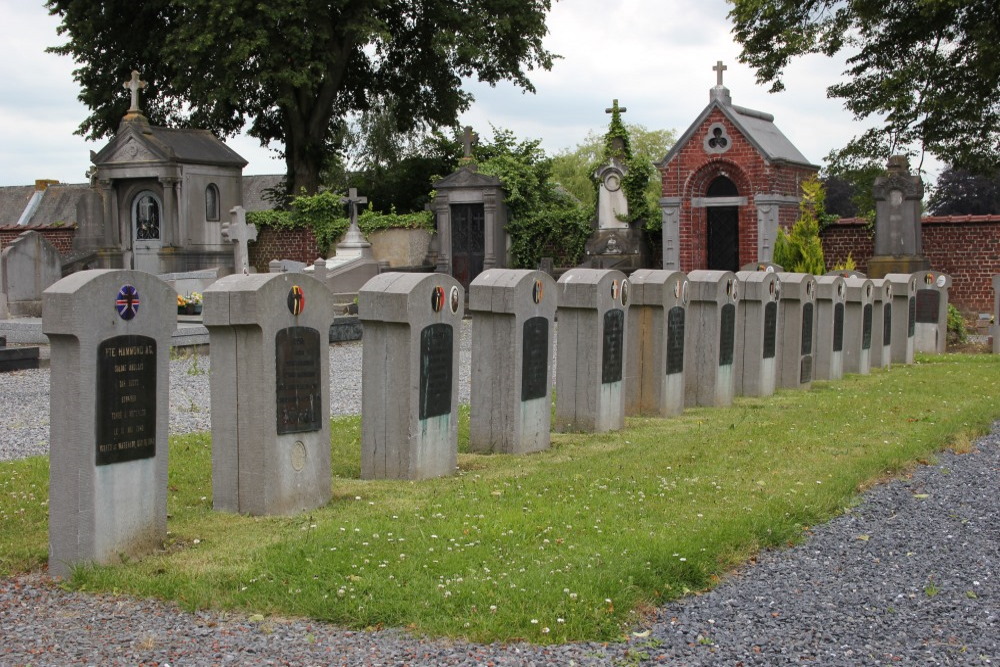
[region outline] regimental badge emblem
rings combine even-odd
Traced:
[[[432,291],[431,298],[431,305],[433,312],[440,312],[445,302],[445,292],[443,286],[435,286]]]
[[[544,295],[544,283],[540,280],[535,280],[532,293],[532,298],[535,304],[539,304],[542,300]]]
[[[614,302],[618,299],[619,285],[618,280],[613,280],[611,287],[611,297]]]
[[[623,280],[621,286],[621,302],[622,306],[627,306],[629,301],[629,284],[627,280]]]
[[[297,285],[293,285],[290,290],[287,297],[287,305],[290,312],[296,316],[300,315],[304,310],[306,305],[304,292],[301,287]]]
[[[132,285],[126,284],[119,290],[115,304],[116,309],[120,317],[124,320],[128,321],[133,319],[137,314],[140,304],[140,300],[138,290]]]

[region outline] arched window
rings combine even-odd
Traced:
[[[160,241],[160,231],[161,212],[162,207],[159,199],[155,193],[149,190],[143,190],[137,194],[133,200],[132,209],[132,219],[135,239],[139,241]]]
[[[717,176],[709,185],[707,189],[706,196],[711,197],[732,197],[739,196],[738,190],[735,184],[726,176]]]
[[[220,205],[219,190],[215,184],[209,184],[206,188],[205,193],[206,215],[206,220],[211,221],[216,221],[220,220]]]

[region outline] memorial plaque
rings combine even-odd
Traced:
[[[675,306],[668,311],[667,324],[666,374],[669,375],[683,372],[684,364],[685,314],[685,307]]]
[[[800,372],[800,384],[808,383],[812,381],[812,355],[806,355],[801,359]]]
[[[435,323],[424,328],[420,335],[420,374],[419,419],[423,420],[451,413],[453,346],[453,326],[446,323]]]
[[[732,365],[734,360],[735,332],[735,328],[736,308],[734,304],[726,304],[722,306],[720,326],[720,340],[719,363],[720,366]]]
[[[883,311],[883,345],[889,345],[891,340],[892,320],[892,311],[891,304],[886,301]]]
[[[915,316],[915,321],[918,323],[939,324],[940,300],[940,291],[933,289],[922,289],[917,291],[916,295]]]
[[[833,344],[832,348],[834,352],[839,352],[843,351],[844,328],[845,306],[842,302],[834,305],[834,319],[833,324],[834,328],[833,335]]]
[[[602,369],[602,385],[621,381],[622,377],[623,355],[624,313],[623,309],[612,309],[605,312],[604,317],[604,327]]]
[[[155,456],[156,432],[156,341],[150,337],[134,335],[122,335],[105,340],[98,346],[96,401],[96,466],[148,458]]]
[[[763,359],[775,358],[776,354],[777,316],[778,307],[776,302],[770,302],[765,305],[764,314],[763,353]]]
[[[320,355],[321,351],[319,331],[310,327],[288,327],[277,332],[275,340],[276,398],[276,427],[278,435],[320,430],[328,411],[323,409],[322,398]]]
[[[913,337],[915,333],[916,313],[916,298],[912,295],[908,301],[908,337]]]
[[[803,305],[802,320],[801,355],[810,355],[812,351],[813,313],[813,303],[807,303]],[[810,370],[809,377],[811,377],[811,365]]]
[[[867,350],[871,349],[873,321],[873,308],[872,304],[866,304],[863,309],[862,332],[862,349]]]
[[[525,320],[523,327],[522,376],[521,401],[526,401],[546,397],[549,379],[548,356],[549,323],[546,317],[537,316]]]

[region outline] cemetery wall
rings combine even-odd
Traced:
[[[0,227],[0,252],[22,233],[26,231],[34,231],[43,235],[58,251],[60,255],[65,256],[72,251],[73,240],[77,229],[76,225],[55,227],[45,226],[22,226],[11,225]]]
[[[948,299],[966,316],[973,317],[981,313],[990,313],[993,308],[992,276],[1000,273],[1000,215],[978,216],[927,216],[922,220],[922,240],[923,250],[933,269],[949,275],[953,279]],[[863,219],[843,219],[825,228],[821,234],[827,266],[832,266],[845,260],[850,251],[859,271],[867,272],[869,259],[874,251],[872,234]]]
[[[314,232],[310,229],[276,229],[269,227],[261,227],[258,231],[258,236],[256,241],[249,244],[250,265],[260,273],[267,273],[269,269],[269,262],[276,259],[286,259],[311,264],[322,255],[318,247]]]

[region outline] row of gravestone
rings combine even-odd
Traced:
[[[625,414],[671,416],[687,405],[727,405],[735,394],[768,395],[780,387],[807,388],[812,381],[912,360],[915,340],[943,341],[948,278],[940,274],[894,275],[880,281],[789,273],[639,270],[630,279],[613,270],[573,269],[556,281],[543,272],[491,269],[471,284],[472,340],[470,447],[475,452],[526,453],[549,446],[554,332],[558,312],[560,352],[556,356],[556,431],[605,431],[623,428]],[[168,350],[176,316],[174,291],[155,276],[133,271],[98,270],[76,273],[52,285],[44,294],[43,327],[51,346],[50,467],[50,572],[62,576],[80,561],[108,562],[122,554],[139,555],[159,546],[166,536]],[[302,274],[228,275],[204,291],[204,322],[210,333],[213,497],[216,510],[256,514],[288,514],[325,504],[330,499],[329,360],[325,335],[333,315],[332,293],[320,282]],[[442,274],[384,273],[370,280],[359,292],[359,315],[363,322],[362,478],[420,479],[453,473],[457,459],[458,333],[466,300],[459,282]]]

